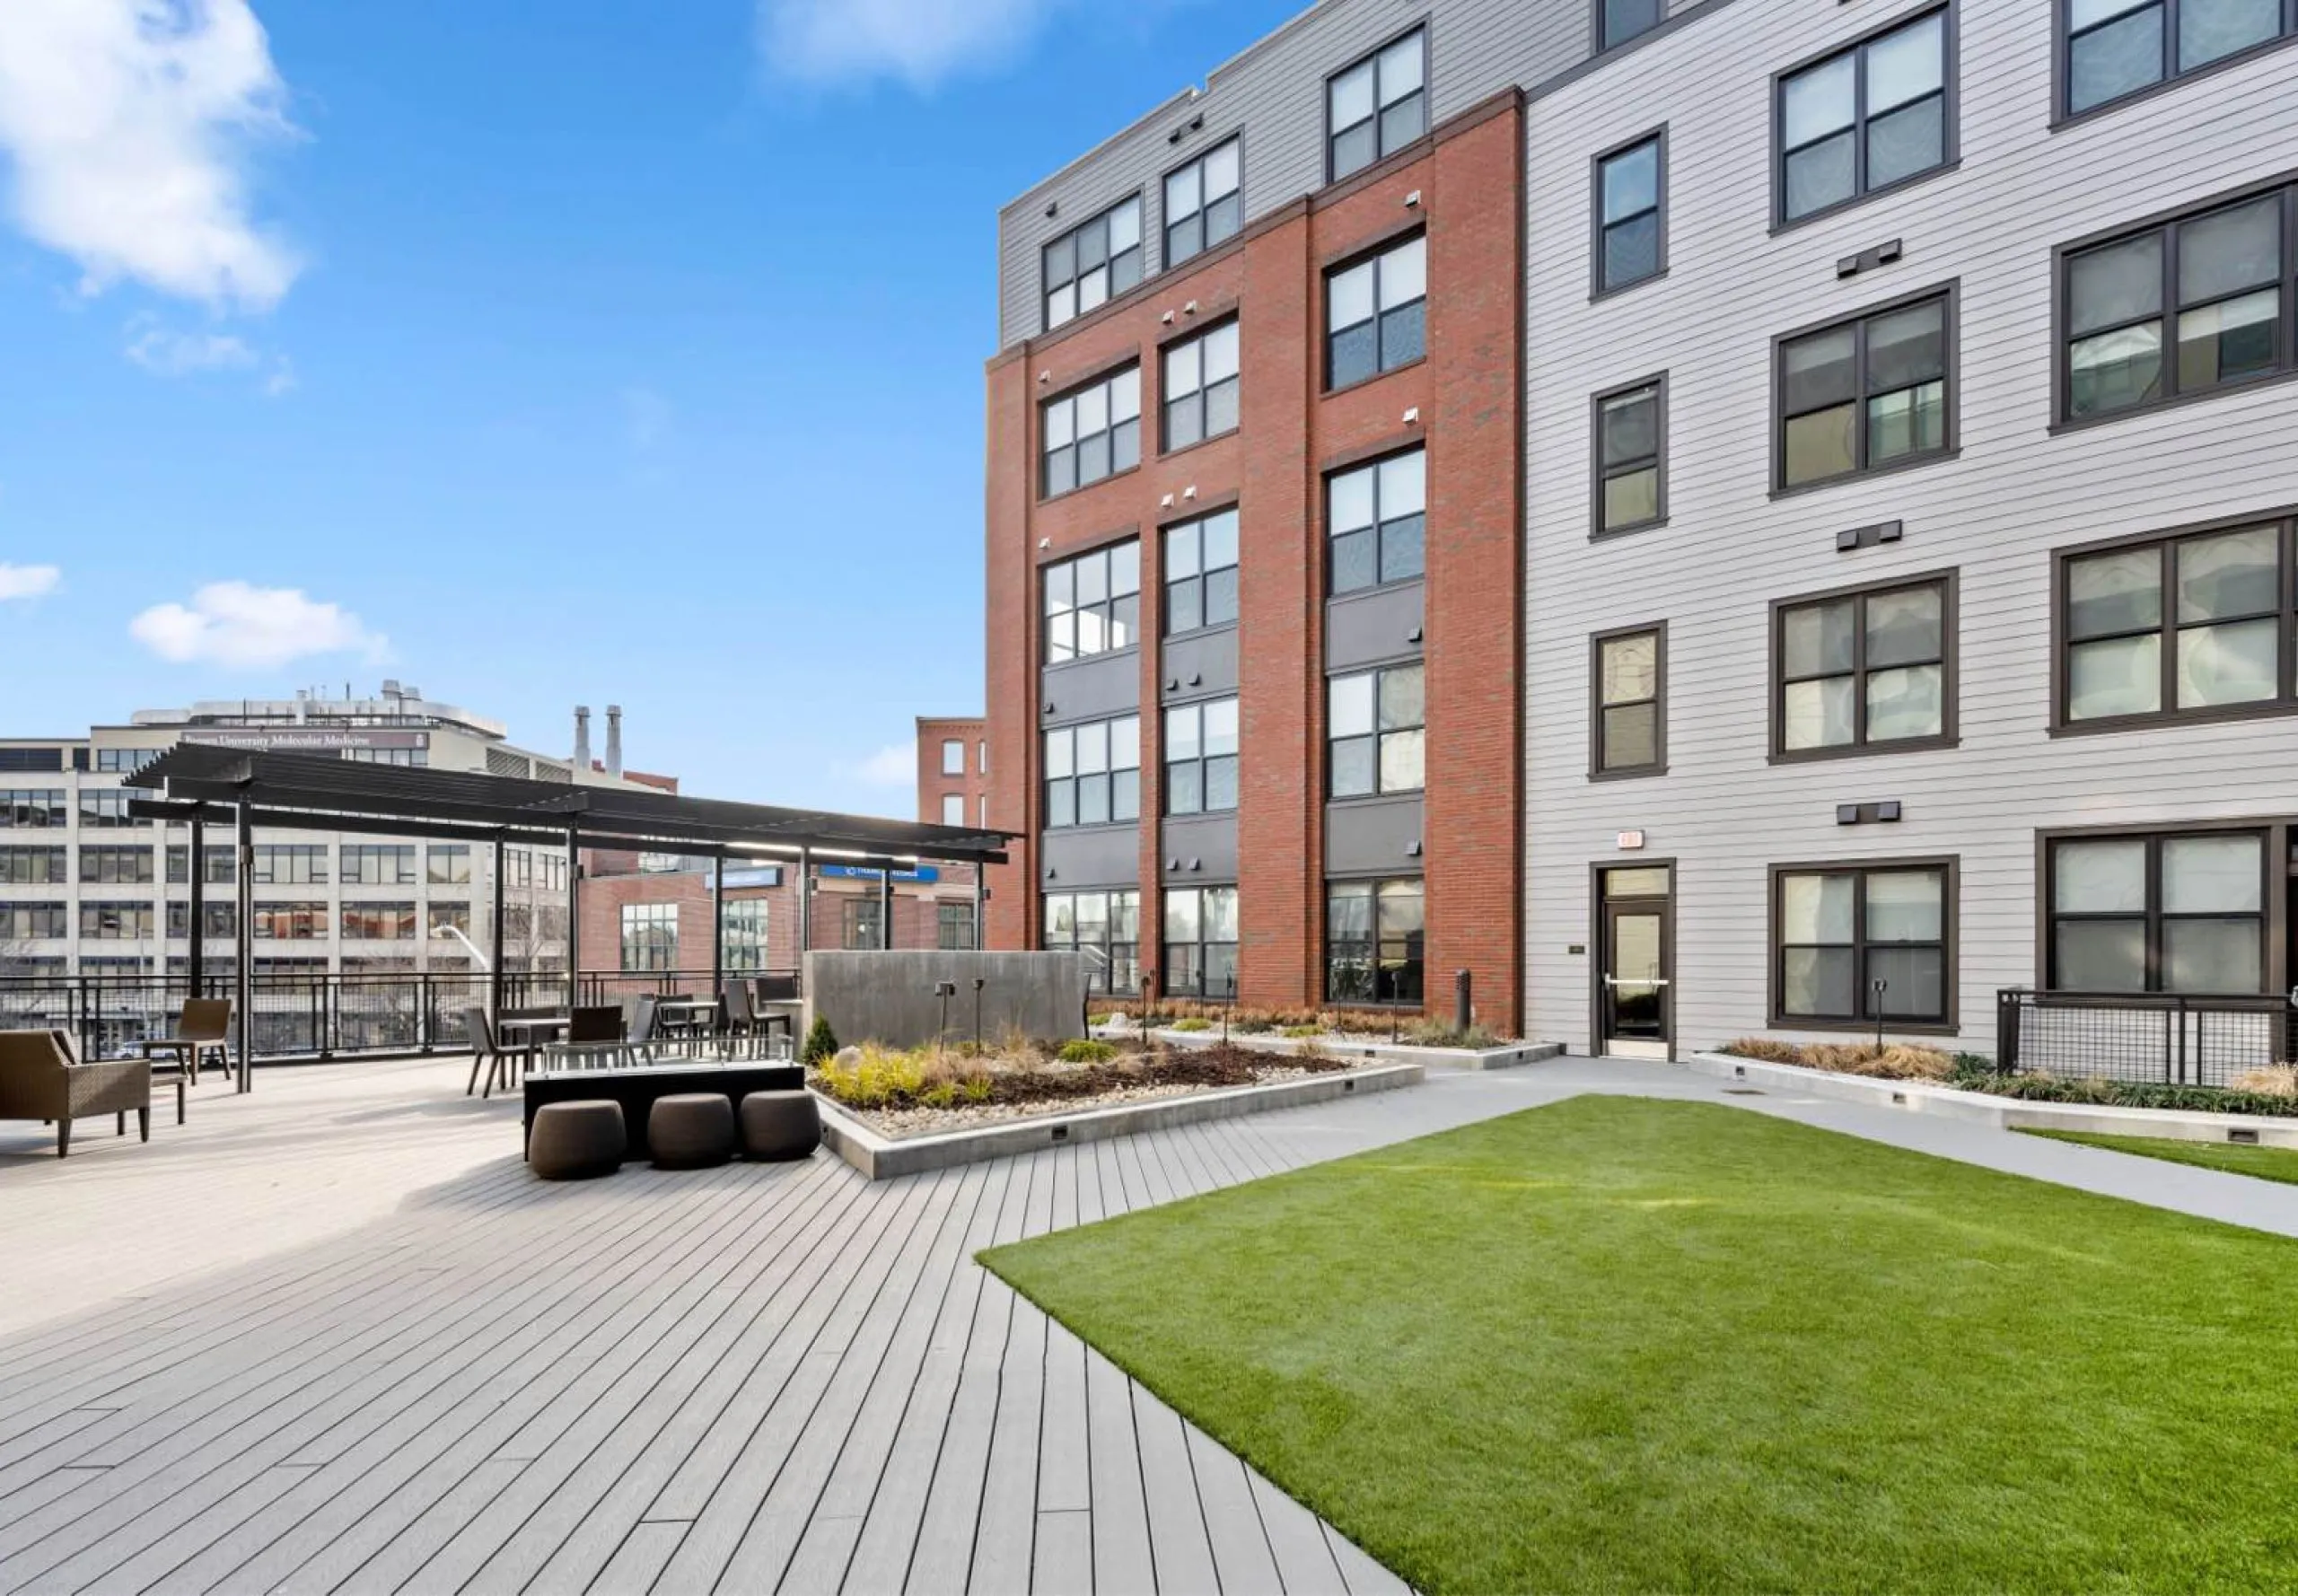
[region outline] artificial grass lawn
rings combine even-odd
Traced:
[[[2283,1183],[2298,1184],[2298,1150],[2051,1130],[2027,1130],[2023,1134],[2174,1162],[2235,1173]]]
[[[2100,1591],[2291,1588],[2298,1580],[2298,1248],[2288,1241],[1969,1167],[1715,1105],[1586,1097],[985,1253],[990,1267],[1422,1591]]]

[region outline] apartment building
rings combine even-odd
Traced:
[[[1026,818],[1028,888],[996,900],[997,940],[1058,943],[1065,899],[1098,891],[1163,977],[1233,964],[1247,998],[1403,1001],[1469,969],[1487,1019],[1592,1050],[1662,1055],[1744,1036],[1890,1032],[1989,1051],[2002,989],[2265,996],[2298,985],[2292,878],[2298,707],[2298,14],[2285,0],[1326,0],[1024,196],[1001,216],[1002,351],[988,367],[991,742],[1000,813]],[[1200,574],[1214,513],[1237,612],[1227,632],[1174,630]],[[1351,617],[1416,586],[1411,655],[1359,656]],[[1350,473],[1418,452],[1399,476],[1411,557],[1389,564],[1389,479]],[[1411,822],[1411,850],[1380,857],[1381,813]],[[1214,790],[1234,806],[1209,821],[1188,802]]]

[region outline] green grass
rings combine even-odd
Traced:
[[[2298,1150],[2216,1143],[2203,1143],[2077,1132],[2033,1129],[2022,1134],[2289,1184],[2298,1184]]]
[[[2285,1240],[1987,1171],[1714,1105],[1588,1097],[987,1252],[988,1266],[1422,1591],[2160,1591],[2292,1589],[2298,1570],[2298,1247]]]

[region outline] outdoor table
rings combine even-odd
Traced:
[[[566,1016],[504,1017],[496,1022],[496,1030],[505,1050],[521,1055],[527,1068],[531,1069],[546,1033],[563,1034],[570,1022]]]
[[[657,1024],[671,1038],[681,1040],[690,1040],[706,1034],[718,1008],[717,1000],[706,998],[671,998],[660,1001],[656,1006]]]
[[[524,1083],[524,1126],[530,1133],[539,1109],[551,1102],[576,1101],[612,1101],[621,1105],[628,1142],[628,1158],[636,1162],[652,1156],[645,1136],[653,1101],[662,1096],[706,1092],[726,1095],[738,1115],[742,1099],[752,1092],[799,1091],[805,1086],[804,1068],[789,1063],[722,1062],[715,1057],[650,1064],[633,1068],[610,1070],[554,1069],[531,1072]]]

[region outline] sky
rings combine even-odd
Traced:
[[[401,682],[508,724],[514,742],[563,755],[575,704],[625,706],[627,759],[706,795],[907,815],[914,806],[913,717],[982,708],[982,370],[995,348],[997,207],[1271,30],[1303,0],[4,0],[0,22],[0,736],[71,735],[146,708]]]

